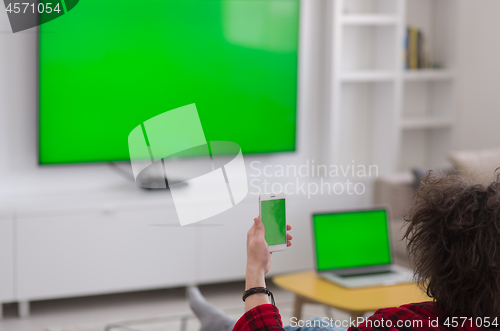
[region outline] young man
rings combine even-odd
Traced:
[[[400,307],[380,309],[359,326],[350,328],[349,331],[366,330],[466,330],[499,329],[500,321],[500,182],[494,182],[487,187],[471,183],[456,175],[438,177],[430,172],[422,181],[415,197],[415,204],[406,219],[408,226],[405,236],[408,240],[408,252],[415,269],[415,274],[420,284],[434,301],[404,305]],[[233,331],[316,330],[321,328],[299,328],[283,327],[277,306],[269,304],[268,294],[262,293],[249,295],[245,302],[246,313],[238,320]],[[264,238],[264,227],[260,219],[256,218],[247,238],[247,264],[246,289],[265,286],[265,275],[269,270],[271,263],[271,256]],[[213,330],[205,323],[203,331]]]

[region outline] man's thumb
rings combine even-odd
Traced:
[[[265,228],[263,223],[260,218],[261,217],[258,217],[254,219],[255,229],[258,231],[265,231]]]

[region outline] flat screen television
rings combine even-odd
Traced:
[[[244,153],[270,153],[295,151],[296,145],[300,0],[86,0],[64,15],[39,27],[39,164],[58,164],[123,161],[129,160],[128,135],[137,125],[161,113],[192,103],[196,104],[207,141],[230,141],[238,143]]]

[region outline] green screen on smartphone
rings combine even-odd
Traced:
[[[315,238],[317,265],[319,271],[391,264],[388,228],[387,227],[387,210],[372,210],[370,211],[364,211],[348,212],[325,214],[318,214],[313,216],[313,227]]]
[[[261,208],[262,220],[264,224],[265,228],[265,239],[269,246],[274,245],[286,244],[286,222],[285,199],[277,199],[275,200],[269,200],[261,202]]]

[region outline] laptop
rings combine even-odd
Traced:
[[[412,282],[414,273],[409,269],[393,264],[388,221],[388,210],[384,207],[364,210],[341,211],[328,213],[313,214],[312,220],[316,261],[316,269],[319,277],[347,288],[354,288],[376,286]]]

